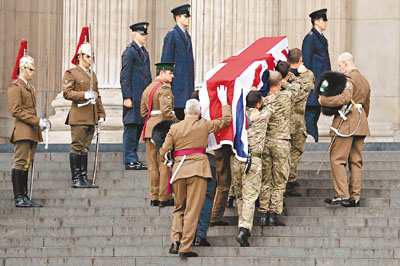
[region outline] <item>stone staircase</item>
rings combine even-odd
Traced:
[[[326,144],[307,144],[307,150],[301,162],[299,176],[301,198],[287,198],[282,220],[288,225],[284,227],[259,227],[260,214],[256,213],[255,223],[250,240],[251,247],[240,248],[234,237],[238,231],[236,209],[226,209],[225,218],[232,226],[210,228],[208,239],[213,247],[193,247],[200,257],[181,260],[175,255],[168,254],[172,207],[161,208],[149,206],[149,183],[146,171],[123,171],[121,145],[102,145],[99,160],[98,189],[71,189],[67,145],[51,145],[50,152],[44,153],[41,145],[35,160],[36,175],[34,199],[45,206],[40,209],[18,209],[14,207],[10,172],[13,156],[11,146],[1,145],[0,153],[0,266],[17,265],[167,265],[377,265],[400,265],[400,155],[400,146],[395,143],[378,145],[370,143],[365,145],[362,201],[361,208],[326,207],[322,198],[334,195],[329,163],[325,163],[319,176],[315,174],[322,159]],[[88,159],[93,163],[93,153]],[[89,171],[94,166],[90,162]],[[144,158],[143,152],[139,155]]]

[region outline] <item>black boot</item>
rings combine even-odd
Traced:
[[[70,153],[69,160],[70,158],[70,164],[72,179],[73,185],[72,183],[72,188],[87,188],[87,187],[86,183],[82,180],[81,179],[81,174],[80,176],[81,168],[81,155],[76,154],[74,153]]]
[[[241,247],[249,247],[250,245],[248,241],[249,236],[250,238],[250,233],[248,229],[246,228],[240,227],[239,232],[235,239],[236,239],[237,242],[239,242]]]
[[[235,197],[233,196],[228,196],[227,201],[226,207],[228,208],[232,208],[234,207],[233,204]]]
[[[88,154],[83,154],[85,155],[81,155],[81,159],[80,174],[82,182],[88,187],[86,188],[97,188],[100,186],[94,185],[90,182],[89,181],[87,175],[87,170],[88,158]]]
[[[284,194],[285,197],[300,197],[303,195],[295,190],[295,185],[293,183],[289,182],[288,182],[286,186],[286,190]]]
[[[262,213],[262,215],[260,219],[260,222],[261,226],[265,226],[269,225],[267,223],[269,217],[269,213]]]
[[[12,169],[12,181],[14,193],[15,206],[18,207],[43,207],[39,204],[37,204],[29,200],[28,196],[25,194],[27,191],[27,181],[28,171],[25,171],[16,169]]]
[[[285,224],[281,221],[278,219],[278,215],[274,212],[269,212],[268,216],[267,225],[270,226],[285,226]]]

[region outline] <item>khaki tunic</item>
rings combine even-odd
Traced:
[[[339,106],[346,105],[353,99],[355,103],[362,104],[362,115],[360,125],[354,136],[369,136],[370,134],[367,118],[369,114],[370,106],[370,98],[371,90],[368,82],[362,74],[356,69],[351,69],[347,74],[347,79],[348,83],[344,91],[340,95],[327,97],[325,96],[320,96],[319,100],[321,105],[329,107],[335,107]],[[355,130],[359,120],[359,112],[356,110],[352,110],[347,116],[347,120],[344,121],[341,126],[339,132],[343,134],[350,134]],[[339,124],[341,119],[339,115],[335,115],[332,124],[333,128],[337,128]],[[334,131],[330,131],[330,136],[334,135]]]
[[[228,126],[231,121],[231,107],[225,104],[222,108],[222,117],[209,121],[204,119],[186,118],[178,123],[172,125],[167,135],[164,143],[160,151],[162,159],[169,150],[173,149],[177,151],[185,149],[206,148],[209,134],[215,132]],[[212,176],[207,154],[193,154],[187,156],[175,178],[174,182],[182,178],[188,178],[194,176],[198,176],[206,178],[212,178]],[[175,172],[176,168],[183,157],[184,156],[179,156],[174,158],[175,162],[173,168],[173,173]]]
[[[173,111],[174,109],[174,97],[172,93],[171,86],[167,84],[163,83],[156,91],[153,96],[152,105],[151,111],[161,111],[161,114],[154,115],[150,115],[149,120],[147,121],[145,133],[145,138],[151,138],[153,129],[156,125],[162,121],[167,120],[180,121],[176,117]],[[151,90],[160,82],[163,82],[158,77],[144,90],[141,101],[141,113],[142,117],[146,118],[148,114],[149,110],[149,99]]]
[[[77,66],[70,69],[66,71],[64,75],[62,84],[63,88],[63,95],[66,100],[71,100],[72,102],[70,110],[66,120],[64,124],[73,125],[97,125],[99,118],[102,117],[105,119],[106,115],[102,103],[101,98],[99,94],[96,104],[89,104],[83,107],[78,107],[77,104],[88,102],[85,98],[85,92],[90,89],[90,75],[84,71],[81,67]],[[95,73],[93,73],[93,91],[99,93],[98,88],[98,82]]]
[[[10,141],[14,143],[21,140],[30,140],[35,142],[39,142],[43,141],[42,136],[41,130],[39,124],[40,119],[37,115],[36,110],[36,98],[34,86],[26,84],[22,79],[17,79],[12,83],[8,89],[8,103],[11,116],[14,117],[14,125]]]

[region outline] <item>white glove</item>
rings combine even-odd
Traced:
[[[227,87],[223,86],[225,85],[220,85],[222,86],[217,87],[217,95],[219,99],[222,104],[227,103]]]
[[[42,131],[45,131],[43,130],[49,129],[50,131],[51,125],[50,121],[45,118],[40,118],[39,125]]]
[[[92,100],[96,101],[98,97],[98,94],[94,91],[86,91],[85,94],[84,98],[88,100]]]
[[[101,127],[105,121],[103,117],[100,117],[99,121],[98,119],[98,126]]]

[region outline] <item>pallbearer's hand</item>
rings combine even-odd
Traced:
[[[105,121],[103,117],[99,117],[101,118],[98,120],[98,126],[101,127],[104,123]]]
[[[217,95],[219,99],[222,104],[227,104],[227,87],[223,86],[225,85],[219,85],[221,86],[217,87]]]

